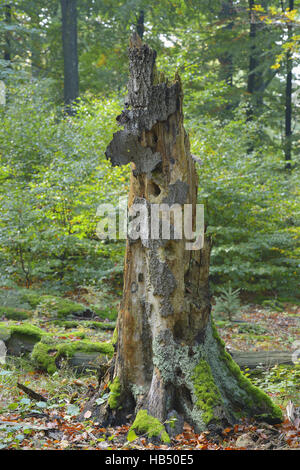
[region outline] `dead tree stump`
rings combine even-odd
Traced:
[[[186,250],[186,239],[145,239],[141,236],[138,240],[127,239],[124,273],[124,288],[117,326],[118,336],[114,361],[99,390],[98,397],[108,385],[110,392],[108,402],[97,406],[95,397],[89,404],[94,416],[104,424],[127,422],[130,415],[134,417],[140,410],[147,410],[148,414],[163,422],[170,416],[175,416],[179,423],[185,421],[194,426],[197,431],[235,422],[244,415],[257,416],[270,421],[281,421],[281,412],[266,395],[251,384],[225,350],[210,317],[211,306],[208,281],[211,243],[207,237],[201,250]],[[132,164],[131,180],[128,204],[129,212],[132,205],[138,203],[150,209],[153,204],[196,205],[198,180],[194,162],[190,152],[189,138],[184,128],[182,107],[183,97],[181,82],[177,74],[171,83],[157,73],[155,63],[156,53],[135,36],[129,49],[130,78],[125,109],[117,119],[123,129],[114,134],[113,139],[105,152],[112,165]]]

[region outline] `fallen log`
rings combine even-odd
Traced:
[[[293,364],[291,351],[281,351],[277,350],[269,351],[248,351],[228,350],[236,363],[243,369],[245,368],[254,369],[259,366],[265,368],[272,367],[276,365],[285,364],[289,365]]]

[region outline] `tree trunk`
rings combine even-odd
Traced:
[[[144,11],[142,10],[140,10],[139,15],[137,19],[136,25],[136,29],[138,36],[142,39],[143,39],[144,29]]]
[[[293,67],[292,60],[292,54],[289,50],[286,55],[286,60],[287,74],[286,79],[285,102],[285,143],[284,148],[286,164],[285,167],[287,169],[291,169],[292,137],[292,71]],[[292,23],[288,23],[287,27],[288,31],[288,40],[291,40],[293,33]],[[289,9],[290,11],[294,9],[294,0],[289,0]]]
[[[265,419],[280,420],[281,414],[266,395],[257,389],[245,378],[224,348],[210,317],[211,306],[208,282],[211,242],[206,236],[202,250],[187,251],[185,239],[174,239],[169,240],[141,238],[137,240],[128,239],[126,248],[123,298],[121,303],[117,326],[117,341],[114,361],[96,396],[100,396],[108,385],[111,391],[107,404],[97,405],[94,398],[87,407],[93,410],[93,415],[104,424],[126,422],[128,415],[144,410],[162,422],[171,416],[177,417],[178,423],[189,422],[197,431],[235,421],[242,415],[264,415]],[[134,36],[129,51],[130,75],[127,107],[117,119],[124,129],[116,133],[105,154],[115,166],[133,162],[128,207],[137,202],[148,207],[159,203],[196,205],[198,178],[190,152],[189,139],[184,129],[182,107],[183,95],[179,75],[170,84],[157,74],[155,66],[156,53]]]
[[[220,20],[226,24],[221,28],[221,37],[220,39],[224,41],[224,33],[226,38],[228,32],[232,31],[234,24],[234,17],[236,16],[236,12],[233,4],[233,0],[229,0],[225,1],[222,1],[221,10],[219,14]],[[227,50],[218,55],[218,59],[220,63],[221,67],[220,74],[220,79],[225,81],[229,86],[233,86],[233,57],[231,52],[228,47]]]
[[[11,60],[11,32],[6,30],[5,34],[5,38],[4,55],[4,60],[9,62],[10,64]],[[9,26],[10,26],[12,19],[11,5],[9,4],[8,4],[4,6],[5,16],[5,23]]]
[[[62,35],[63,45],[64,67],[64,99],[66,110],[69,114],[73,114],[72,105],[78,96],[79,92],[78,58],[77,43],[77,4],[76,0],[61,0],[62,18]]]

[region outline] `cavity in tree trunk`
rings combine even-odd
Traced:
[[[78,58],[77,43],[77,4],[76,0],[61,0],[62,20],[63,58],[64,56],[64,100],[66,107],[66,111],[70,114],[72,114],[72,104],[78,96],[79,92]]]
[[[170,417],[177,418],[175,429],[178,434],[184,421],[190,423],[198,431],[208,428],[214,429],[229,423],[236,422],[241,416],[260,416],[267,420],[280,421],[281,413],[266,395],[251,384],[225,350],[210,316],[211,307],[208,282],[211,241],[206,237],[203,249],[190,251],[186,250],[186,240],[140,239],[127,241],[124,275],[124,290],[115,334],[116,352],[110,368],[101,381],[100,389],[87,407],[103,425],[127,423],[129,415],[137,417],[133,426],[138,432],[147,429],[146,422],[150,415],[163,423]],[[156,71],[155,63],[156,53],[134,36],[129,50],[130,72],[126,108],[116,120],[125,128],[115,133],[106,153],[114,166],[132,162],[132,170],[128,206],[139,203],[149,208],[153,204],[192,204],[194,210],[197,200],[198,177],[190,150],[189,139],[183,125],[183,96],[181,83],[178,74],[171,83]],[[109,389],[110,394],[107,402],[101,405],[95,400]],[[163,440],[168,441],[166,434],[161,433]],[[168,425],[169,433],[173,429]]]

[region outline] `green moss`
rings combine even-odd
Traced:
[[[280,423],[283,419],[283,415],[281,409],[273,403],[270,397],[264,392],[252,384],[252,383],[242,372],[239,367],[234,361],[229,353],[225,349],[225,343],[220,338],[213,322],[212,323],[212,329],[214,338],[216,339],[219,345],[220,355],[221,360],[225,362],[227,367],[236,380],[239,386],[248,394],[244,404],[250,415],[255,416],[258,420],[259,418],[274,423]]]
[[[61,344],[59,350],[61,354],[71,357],[75,354],[76,351],[87,352],[98,352],[104,355],[112,356],[114,352],[113,346],[109,343],[94,343],[90,341],[86,340],[78,341],[69,343],[65,343]]]
[[[209,364],[205,360],[201,360],[194,370],[194,373],[192,377],[194,387],[194,391],[197,398],[196,405],[199,408],[203,411],[203,421],[207,424],[214,419],[214,409],[217,405],[221,404],[221,396],[219,391],[215,383]]]
[[[33,291],[23,292],[22,297],[23,301],[27,302],[30,306],[34,309],[38,306],[41,301],[42,297],[41,295]]]
[[[115,323],[111,323],[92,321],[60,320],[55,320],[54,323],[55,325],[63,327],[67,329],[76,328],[82,326],[89,328],[104,330],[113,330],[115,327]]]
[[[108,404],[112,410],[113,409],[119,408],[120,397],[121,389],[121,385],[118,377],[116,377],[113,382],[109,384],[110,394],[108,400]]]
[[[87,307],[81,304],[71,301],[71,300],[53,296],[49,295],[41,296],[41,301],[39,305],[45,310],[51,313],[55,313],[59,318],[63,318],[67,317],[71,315],[80,315],[84,313],[87,309]]]
[[[55,320],[54,323],[55,325],[63,327],[66,329],[76,328],[81,325],[79,321],[65,320]]]
[[[31,354],[31,358],[36,365],[43,370],[47,371],[49,374],[53,374],[57,370],[55,360],[58,352],[53,345],[44,344],[43,342],[40,342],[35,345],[33,350]],[[54,355],[49,353],[52,351]]]
[[[24,323],[20,325],[12,324],[14,325],[9,325],[9,330],[10,328],[11,335],[16,334],[27,336],[28,336],[36,340],[36,341],[40,341],[43,336],[47,334],[41,329],[29,323]]]
[[[114,307],[108,307],[104,309],[102,309],[94,305],[92,305],[91,308],[96,315],[100,318],[104,319],[108,319],[112,321],[116,320],[118,315],[118,310]]]
[[[77,351],[90,353],[94,352],[111,357],[113,354],[113,346],[109,343],[93,343],[87,340],[71,342],[58,342],[52,337],[49,335],[41,339],[43,340],[36,344],[31,354],[31,358],[41,369],[46,371],[51,374],[57,370],[56,363],[60,357],[72,358]]]
[[[128,432],[135,431],[139,434],[146,434],[150,438],[155,437],[159,437],[163,443],[170,443],[170,438],[165,429],[164,425],[156,418],[148,414],[147,410],[140,410],[137,415],[134,422]]]
[[[85,321],[84,320],[83,325],[89,328],[92,328],[104,330],[113,330],[115,327],[115,323],[100,322],[94,321]]]
[[[117,328],[115,328],[113,334],[112,339],[111,341],[112,345],[116,345],[118,340],[118,332]]]
[[[30,316],[30,312],[26,311],[26,310],[10,307],[0,307],[0,316],[4,316],[8,319],[15,320],[27,320]]]

